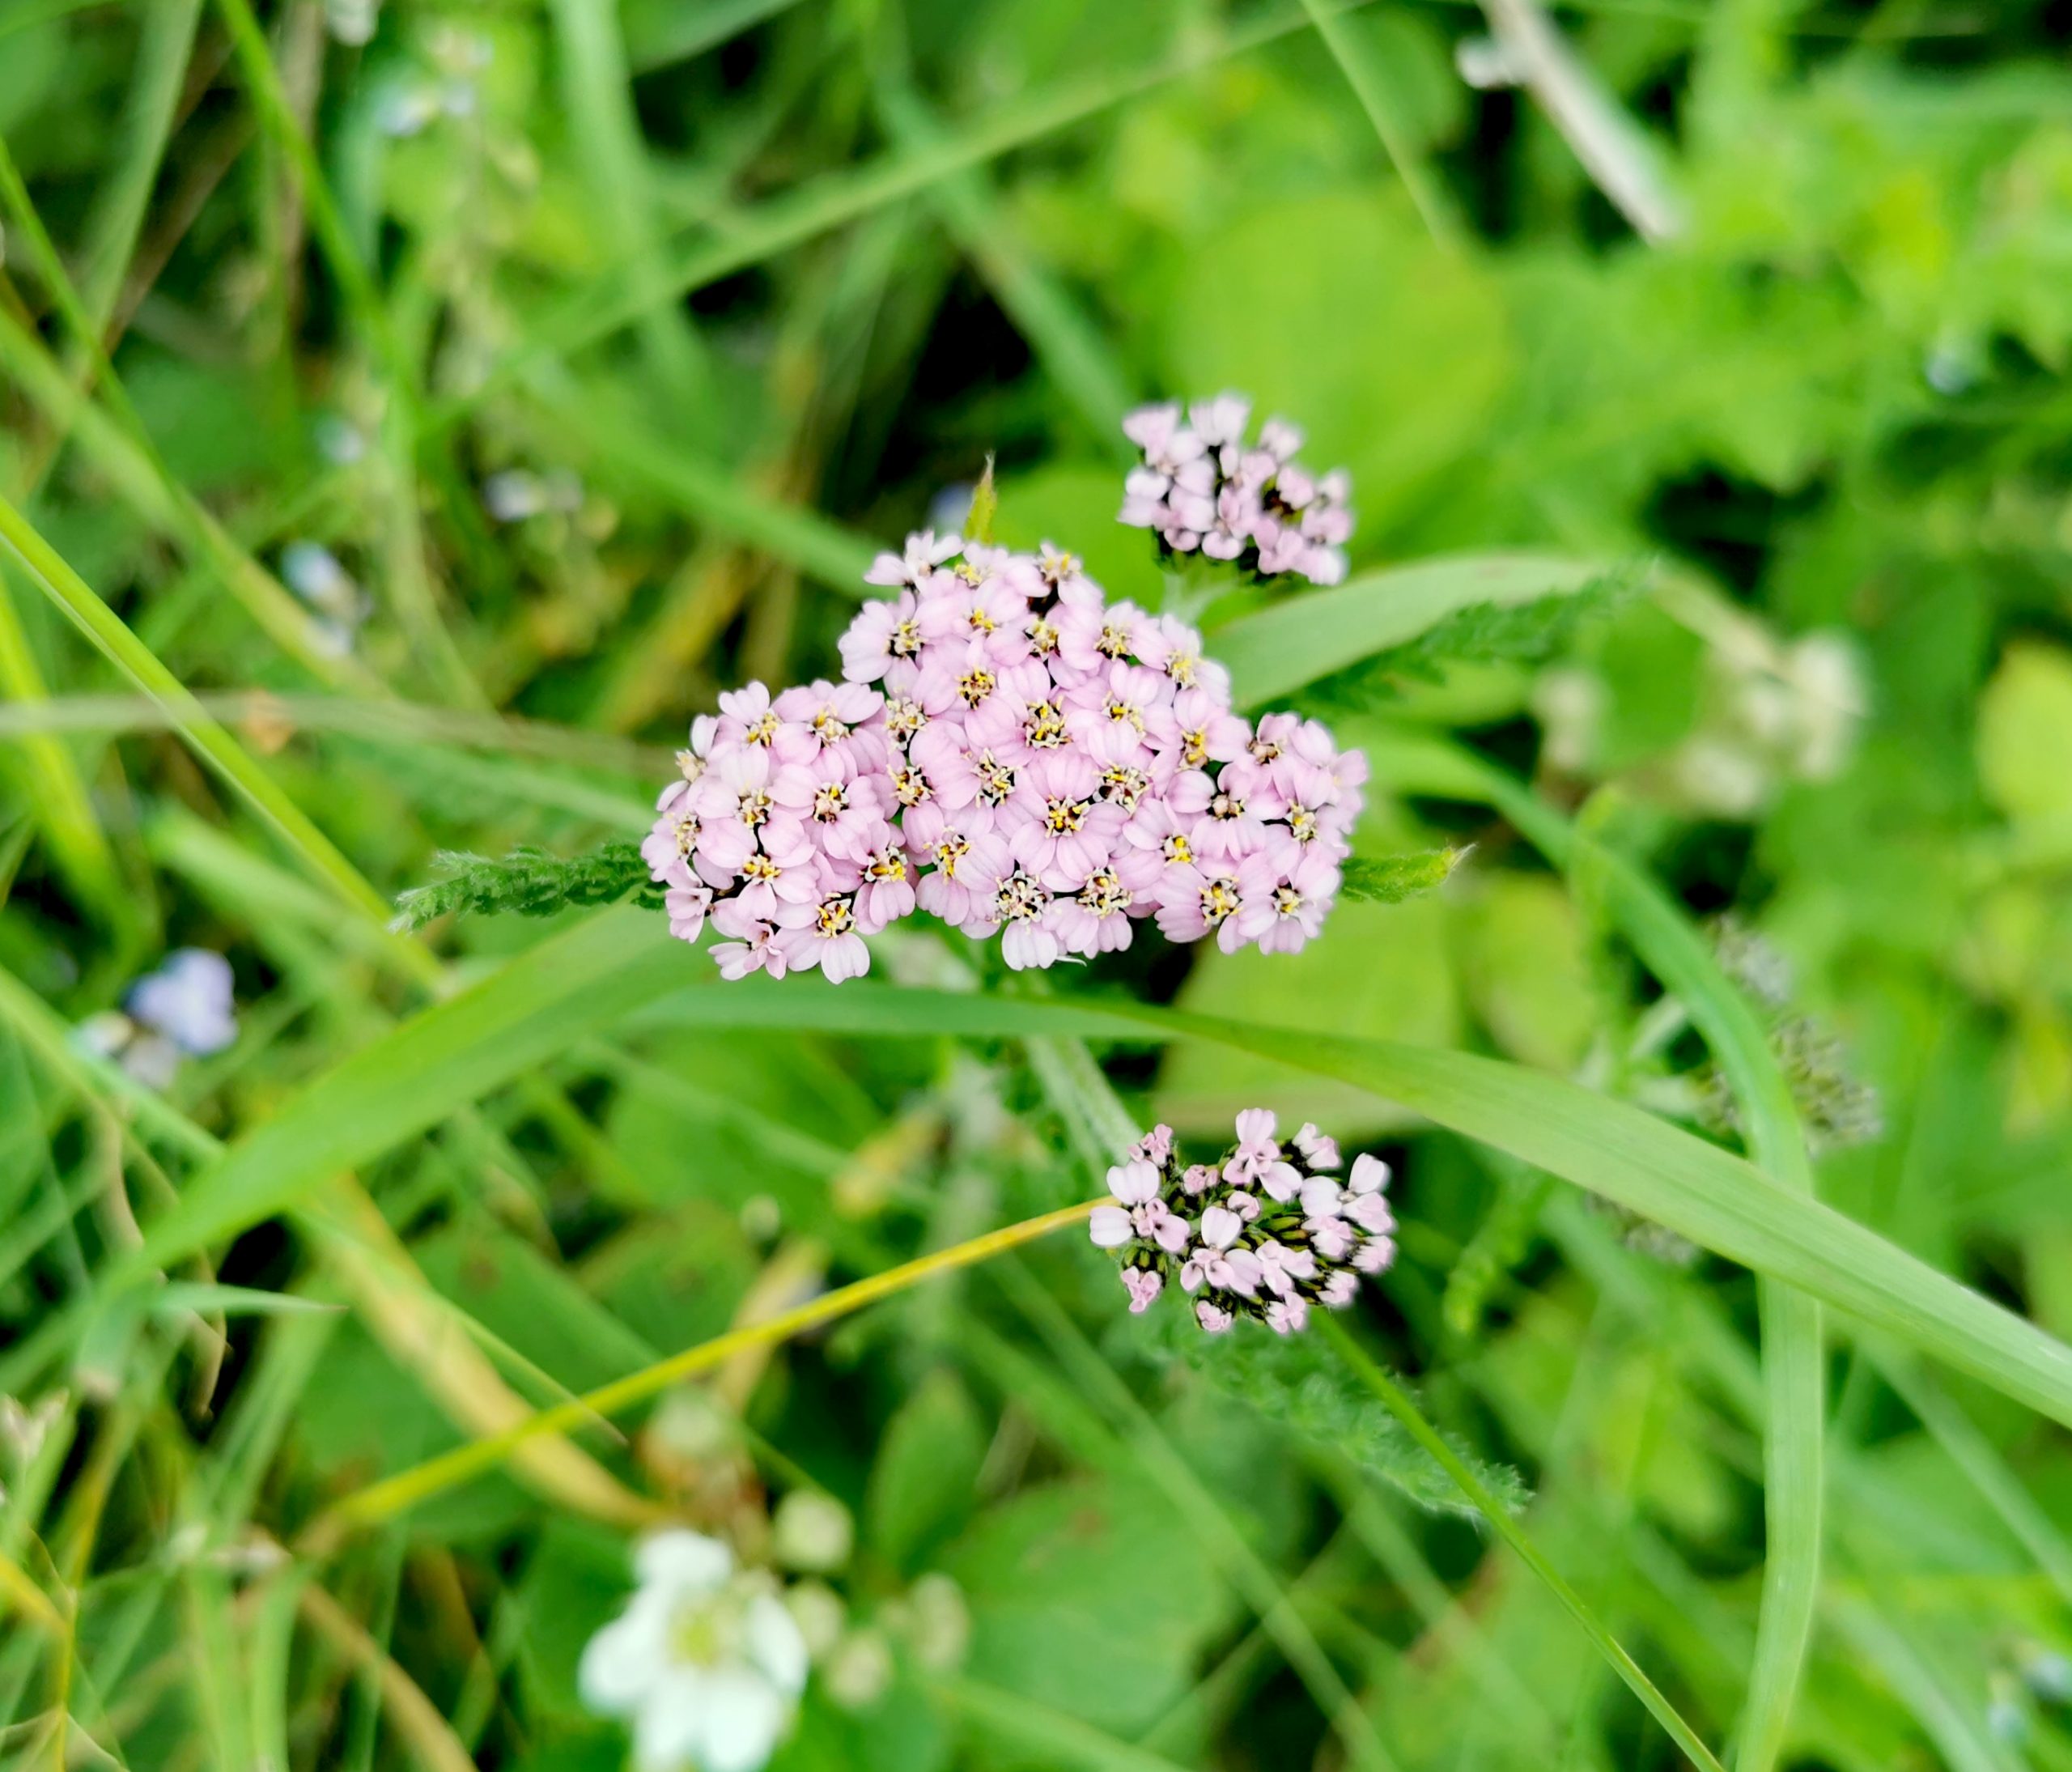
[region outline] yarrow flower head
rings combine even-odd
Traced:
[[[635,1554],[639,1587],[622,1613],[591,1638],[580,1662],[578,1685],[592,1709],[630,1722],[639,1772],[755,1772],[767,1762],[791,1727],[809,1667],[808,1647],[774,1577],[763,1571],[741,1570],[727,1545],[689,1530],[669,1528],[647,1537]]]
[[[1341,1308],[1352,1301],[1361,1274],[1380,1274],[1393,1264],[1395,1221],[1385,1193],[1391,1172],[1379,1159],[1361,1154],[1341,1181],[1338,1146],[1308,1123],[1284,1142],[1273,1111],[1253,1108],[1237,1116],[1237,1143],[1215,1164],[1182,1164],[1170,1127],[1159,1125],[1108,1173],[1111,1200],[1094,1208],[1088,1224],[1092,1243],[1117,1255],[1132,1313],[1143,1313],[1171,1289],[1187,1295],[1196,1324],[1210,1334],[1226,1332],[1242,1316],[1251,1316],[1283,1336],[1304,1328],[1312,1307]]]
[[[1142,464],[1128,475],[1119,521],[1155,531],[1166,550],[1235,563],[1265,579],[1292,573],[1320,584],[1337,584],[1346,574],[1344,545],[1352,533],[1349,478],[1342,468],[1314,477],[1294,458],[1303,440],[1300,430],[1280,418],[1266,420],[1255,442],[1246,440],[1250,403],[1238,394],[1225,393],[1187,408],[1174,402],[1140,408],[1123,419],[1123,431],[1142,453]]]
[[[812,970],[838,982],[868,970],[868,938],[918,908],[979,939],[998,936],[1008,967],[1035,968],[1127,947],[1147,917],[1170,939],[1293,953],[1318,933],[1338,891],[1367,771],[1361,753],[1340,751],[1323,725],[1283,713],[1250,722],[1232,712],[1228,675],[1204,657],[1200,635],[1176,619],[1108,600],[1075,558],[1049,545],[1027,555],[923,531],[877,560],[867,576],[894,594],[860,612],[840,643],[844,678],[772,694],[759,682],[720,697],[720,713],[696,720],[641,852],[663,893],[672,934],[695,942],[709,920],[727,939],[712,950],[726,978]],[[1206,419],[1208,436],[1234,437],[1243,416],[1220,411]]]

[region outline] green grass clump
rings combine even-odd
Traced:
[[[2066,515],[2072,162],[2058,8],[1637,5],[713,0],[0,5],[0,1766],[605,1772],[628,1746],[578,1689],[583,1646],[625,1604],[639,1535],[688,1522],[789,1583],[816,1656],[782,1772],[819,1768],[1990,1769],[2072,1766],[2072,526]],[[664,928],[637,845],[689,720],[737,683],[830,676],[875,551],[970,509],[1007,546],[1069,547],[1113,595],[1157,607],[1167,587],[1144,534],[1116,525],[1128,405],[1234,386],[1305,426],[1310,461],[1348,466],[1360,522],[1342,586],[1224,590],[1202,617],[1242,706],[1314,714],[1369,759],[1369,808],[1327,933],[1296,957],[1137,944],[1038,988],[916,922],[882,938],[869,979],[720,982]],[[1136,1317],[1079,1227],[1121,1145],[1158,1119],[1207,1155],[1254,1104],[1391,1163],[1397,1265],[1327,1332],[1182,1343]],[[227,957],[237,1038],[154,1070],[131,990],[183,948]],[[792,1528],[833,1501],[852,1541],[817,1551]]]

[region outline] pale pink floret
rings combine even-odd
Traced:
[[[826,878],[823,857],[803,827],[789,819],[774,819],[759,831],[760,846],[742,863],[741,889],[735,900],[749,917],[776,921],[781,909],[817,899]]]
[[[1030,656],[1026,634],[1028,598],[1005,579],[985,576],[974,584],[956,572],[940,575],[920,596],[917,619],[930,644],[965,647],[966,657],[997,667],[1025,660]]]
[[[882,710],[883,695],[864,683],[846,681],[838,684],[822,681],[785,691],[772,704],[778,715],[791,725],[805,729],[820,751],[840,750],[862,770],[882,768],[885,753],[882,736],[870,729],[870,721]]]
[[[886,839],[859,863],[860,878],[856,894],[856,917],[860,933],[874,935],[913,911],[916,906],[916,887],[912,868],[904,848],[887,827]]]
[[[1161,1122],[1153,1126],[1149,1132],[1132,1148],[1129,1154],[1132,1160],[1140,1160],[1161,1167],[1171,1156],[1174,1136],[1173,1127]]]
[[[857,859],[878,845],[891,803],[887,781],[881,772],[861,769],[843,750],[825,750],[813,763],[787,765],[774,777],[770,791],[775,805],[808,831],[816,845],[832,856]]]
[[[1145,468],[1167,483],[1187,463],[1202,457],[1208,445],[1182,421],[1180,405],[1175,402],[1140,407],[1125,416],[1121,426],[1125,436],[1144,452]],[[1150,488],[1153,497],[1163,492],[1163,484]]]
[[[1038,923],[1025,920],[1009,921],[1000,936],[1003,957],[1011,970],[1045,969],[1055,963],[1063,953],[1059,939],[1054,931]]]
[[[1012,865],[1006,840],[991,830],[982,808],[951,815],[936,806],[917,807],[902,822],[915,860],[926,866],[916,887],[918,905],[953,926],[962,928],[983,919],[982,902],[990,898],[1000,878]]]
[[[1266,897],[1248,903],[1239,922],[1242,935],[1267,953],[1294,953],[1317,936],[1340,884],[1340,873],[1329,854],[1318,850],[1306,854],[1286,871]]]
[[[1108,862],[1127,820],[1120,808],[1100,798],[1098,773],[1092,758],[1077,751],[1043,754],[1021,771],[1018,790],[1001,813],[1013,857],[1054,891],[1073,889]]]
[[[1242,913],[1248,904],[1272,891],[1276,871],[1270,857],[1260,853],[1233,862],[1206,858],[1195,865],[1167,869],[1154,890],[1158,925],[1170,940],[1196,941],[1213,931],[1221,950],[1230,954],[1243,945]]]
[[[1393,1230],[1395,1222],[1384,1193],[1392,1174],[1386,1163],[1365,1153],[1356,1158],[1348,1176],[1347,1192],[1340,1207],[1344,1216],[1373,1234],[1380,1235]]]
[[[1141,1314],[1154,1303],[1163,1290],[1164,1277],[1160,1271],[1125,1268],[1120,1271],[1130,1298],[1129,1309],[1131,1314]]]
[[[880,553],[865,573],[865,581],[873,584],[919,586],[928,582],[939,566],[962,551],[962,538],[953,534],[939,538],[929,530],[909,534],[902,554]]]
[[[640,845],[640,852],[652,878],[660,882],[668,878],[670,868],[687,863],[703,834],[702,822],[692,805],[681,799],[659,816]]]
[[[855,682],[868,683],[879,681],[898,663],[917,661],[927,640],[917,616],[918,604],[913,592],[905,590],[896,599],[866,605],[839,640],[846,678]]]
[[[1309,1309],[1308,1302],[1299,1297],[1276,1298],[1267,1307],[1263,1318],[1269,1328],[1283,1336],[1298,1332],[1306,1325]]]
[[[1088,957],[1128,948],[1134,937],[1130,913],[1133,895],[1111,865],[1103,864],[1073,890],[1054,899],[1045,919],[1066,952]]]
[[[792,970],[820,969],[830,982],[838,983],[868,973],[870,954],[856,928],[853,904],[847,895],[836,894],[816,903],[787,905],[779,911],[777,944]]]
[[[724,978],[735,982],[759,971],[766,971],[774,978],[783,979],[789,967],[783,952],[777,943],[778,929],[773,923],[755,918],[744,911],[738,899],[720,902],[711,919],[720,931],[737,939],[715,945],[710,951]]]
[[[1335,1139],[1321,1132],[1314,1123],[1306,1121],[1289,1141],[1312,1171],[1335,1171],[1342,1166],[1339,1145]]]
[[[699,937],[713,901],[711,889],[700,886],[672,886],[664,894],[664,910],[672,937],[694,943]]]

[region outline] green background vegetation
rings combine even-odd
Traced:
[[[1612,119],[1613,166],[1586,165],[1539,91],[1465,85],[1456,53],[1530,8],[1003,0],[567,0],[496,4],[0,0],[0,1390],[53,1413],[0,1448],[0,1764],[605,1770],[625,1750],[575,1700],[575,1656],[625,1592],[627,1533],[665,1509],[760,1541],[764,1494],[824,1487],[856,1511],[859,1548],[836,1584],[894,1671],[861,1702],[817,1683],[783,1768],[1652,1768],[1682,1757],[1565,1609],[1325,1347],[1202,1350],[1140,1319],[1075,1231],[924,1285],[796,1345],[745,1355],[605,1428],[533,1440],[410,1511],[312,1536],[365,1485],[809,1294],[1097,1192],[1116,1107],[1214,1143],[1237,1107],[1270,1104],[1396,1163],[1403,1256],[1354,1324],[1713,1750],[1747,1768],[2072,1767],[2072,91],[2063,5],[1637,0],[1553,15]],[[962,504],[996,451],[1004,539],[1072,546],[1114,595],[1160,595],[1146,538],[1114,525],[1128,405],[1233,386],[1297,420],[1355,478],[1354,584],[1318,606],[1233,595],[1211,617],[1246,697],[1318,711],[1375,763],[1364,855],[1475,845],[1441,891],[1344,906],[1297,958],[1140,950],[1017,995],[953,940],[888,937],[867,984],[725,991],[633,908],[384,930],[438,850],[580,852],[639,831],[687,719],[737,682],[826,673],[871,550]],[[155,1095],[87,1054],[69,1032],[180,945],[231,956],[241,1036]],[[915,1619],[952,1579],[971,1625],[960,1657]],[[1751,933],[1789,989],[1749,992]]]

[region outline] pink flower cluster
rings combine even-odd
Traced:
[[[1250,403],[1241,396],[1228,393],[1191,405],[1183,420],[1178,402],[1144,406],[1126,417],[1122,429],[1142,453],[1143,462],[1128,475],[1119,521],[1156,531],[1168,550],[1238,563],[1265,578],[1293,572],[1320,584],[1336,584],[1346,574],[1344,545],[1352,531],[1348,475],[1341,469],[1314,478],[1293,459],[1304,439],[1299,429],[1280,418],[1266,420],[1256,444],[1246,443]]]
[[[1367,771],[1361,753],[1339,751],[1322,725],[1282,713],[1250,724],[1231,712],[1228,674],[1202,655],[1200,635],[1177,620],[1108,601],[1074,558],[1049,548],[1033,555],[920,533],[866,575],[894,594],[860,611],[840,642],[845,679],[770,693],[758,683],[720,697],[720,714],[698,718],[642,852],[664,894],[672,933],[694,941],[708,917],[728,939],[713,951],[727,977],[817,967],[837,981],[868,971],[864,938],[919,907],[977,938],[1000,934],[1006,963],[1020,969],[1128,946],[1136,920],[1151,916],[1170,939],[1291,953],[1316,933],[1336,894]]]
[[[1304,1328],[1312,1305],[1339,1309],[1352,1301],[1361,1274],[1378,1275],[1393,1263],[1395,1221],[1385,1194],[1391,1171],[1370,1155],[1357,1155],[1344,1182],[1336,1179],[1342,1159],[1335,1142],[1307,1122],[1285,1143],[1276,1138],[1276,1115],[1270,1110],[1252,1108],[1236,1116],[1237,1143],[1218,1163],[1183,1165],[1176,1154],[1172,1128],[1159,1124],[1107,1174],[1114,1202],[1095,1207],[1089,1222],[1094,1245],[1117,1252],[1133,1314],[1148,1310],[1172,1281],[1191,1297],[1196,1323],[1211,1334],[1228,1331],[1239,1315],[1252,1315],[1282,1335]]]

